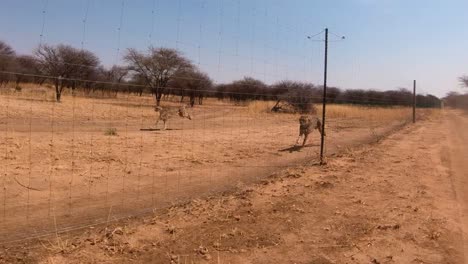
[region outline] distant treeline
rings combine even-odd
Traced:
[[[443,100],[445,105],[446,106],[468,110],[468,94],[462,94],[454,92],[450,92]]]
[[[455,92],[449,92],[446,97],[443,98],[444,105],[450,107],[463,109],[468,110],[468,93],[463,94]],[[463,76],[459,78],[460,83],[463,87],[468,88],[468,76]]]
[[[182,100],[188,98],[191,105],[203,103],[203,98],[211,97],[239,102],[251,100],[273,100],[277,102],[277,110],[283,102],[290,105],[300,111],[309,111],[312,104],[321,102],[323,90],[321,86],[293,81],[283,81],[270,85],[250,77],[224,84],[214,84],[210,77],[186,58],[177,50],[166,48],[157,48],[151,47],[145,52],[141,52],[134,49],[128,49],[124,55],[125,65],[115,65],[111,67],[102,66],[98,57],[90,51],[79,49],[66,45],[42,45],[36,48],[31,55],[17,55],[15,51],[5,43],[0,40],[0,88],[13,81],[19,89],[21,83],[49,83],[55,87],[57,101],[61,100],[62,91],[68,87],[73,93],[77,88],[89,94],[100,93],[104,94],[133,93],[140,95],[149,93],[153,95],[158,106],[162,98],[173,96],[180,96]],[[344,90],[334,87],[329,87],[327,98],[328,103],[389,106],[398,105],[412,105],[412,92],[404,89],[383,92],[371,90]],[[417,100],[418,107],[440,107],[440,101],[437,97],[430,95],[418,95]]]
[[[216,97],[221,98],[228,98],[235,101],[250,100],[287,100],[297,104],[304,102],[304,100],[309,100],[314,103],[318,103],[322,102],[323,90],[323,86],[317,86],[313,84],[290,81],[282,81],[271,85],[267,85],[258,80],[250,78],[243,79],[227,84],[216,85]],[[343,90],[336,87],[327,87],[327,103],[346,104],[379,105],[384,106],[401,105],[405,106],[413,104],[413,94],[409,90],[403,89],[387,91],[383,91],[356,89]],[[417,95],[416,100],[417,107],[440,107],[442,101],[434,95]]]

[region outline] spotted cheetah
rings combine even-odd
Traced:
[[[307,115],[302,115],[299,119],[299,125],[300,123],[299,129],[300,131],[298,139],[297,137],[296,145],[299,145],[300,140],[302,136],[304,136],[304,140],[303,141],[302,146],[305,146],[307,140],[310,133],[315,129],[317,129],[322,135],[322,124],[319,118]]]
[[[163,129],[161,130],[166,130],[168,120],[177,115],[182,118],[186,118],[190,120],[192,120],[192,116],[186,111],[186,107],[182,106],[177,109],[171,108],[165,108],[158,106],[154,109],[157,114],[156,121],[156,128],[159,121],[163,121],[164,125]]]

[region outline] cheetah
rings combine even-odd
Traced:
[[[154,110],[157,114],[156,121],[156,128],[159,122],[159,121],[163,121],[164,125],[163,129],[161,130],[166,130],[168,120],[172,118],[173,116],[177,115],[182,118],[186,118],[190,120],[192,120],[192,116],[186,111],[186,107],[182,106],[177,109],[171,108],[165,108],[158,106],[156,106]]]
[[[299,129],[300,131],[299,136],[296,141],[296,145],[299,145],[300,140],[302,136],[304,136],[304,140],[303,141],[302,146],[305,146],[307,140],[310,133],[315,129],[317,129],[322,135],[322,124],[319,118],[311,116],[306,115],[302,115],[299,119],[299,125],[300,123]]]

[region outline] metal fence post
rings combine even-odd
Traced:
[[[325,132],[326,112],[326,108],[327,86],[327,77],[328,55],[328,28],[326,28],[325,31],[325,48],[324,69],[324,79],[322,105],[323,103],[322,110],[322,124],[320,154],[320,163],[321,165],[325,164],[324,159],[324,154]]]
[[[413,83],[413,123],[417,122],[416,121],[416,80],[414,80]]]

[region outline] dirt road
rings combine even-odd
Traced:
[[[458,202],[458,206],[460,221],[460,225],[463,236],[463,243],[465,263],[468,263],[468,116],[466,113],[451,111],[446,113],[445,124],[445,128],[447,129],[448,141],[448,145],[444,152],[448,155],[447,165],[449,166],[455,195]]]

